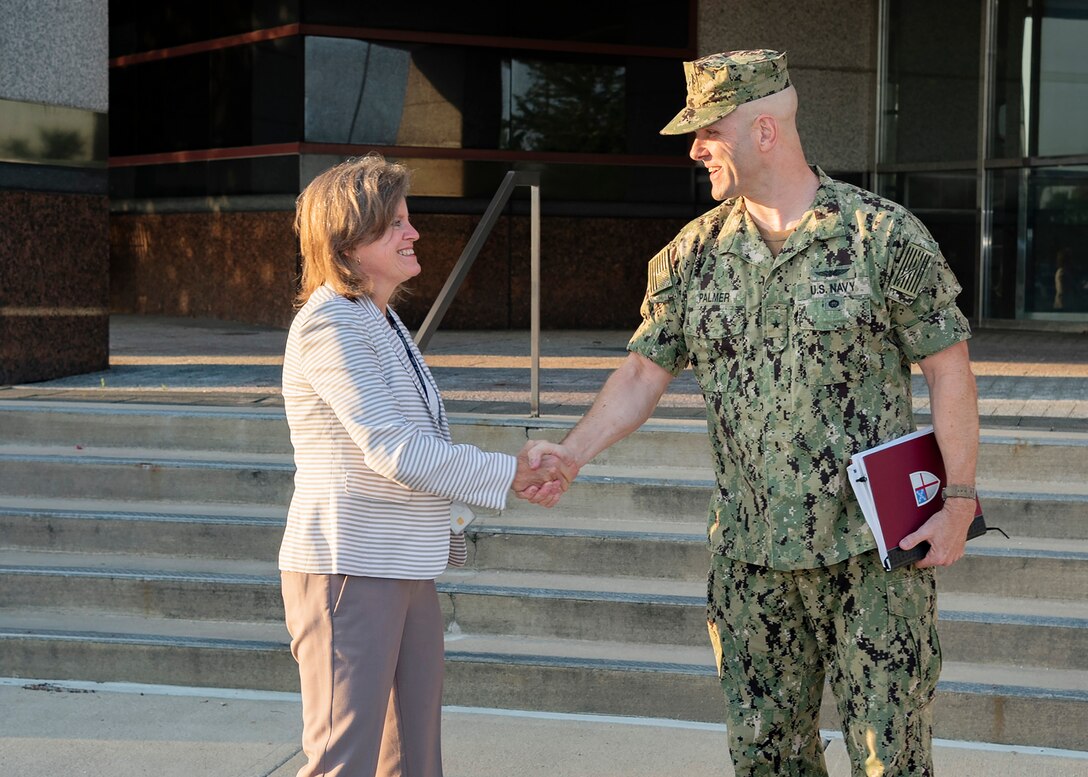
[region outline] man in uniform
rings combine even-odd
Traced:
[[[732,51],[686,63],[688,104],[661,133],[695,133],[690,156],[707,167],[717,207],[691,222],[650,263],[642,324],[630,341],[628,358],[609,378],[589,411],[564,440],[579,466],[647,421],[672,378],[690,364],[705,395],[717,482],[709,513],[708,627],[726,697],[730,748],[737,775],[826,775],[817,717],[826,675],[834,693],[855,775],[930,775],[931,704],[941,666],[936,631],[934,568],[961,558],[973,508],[978,432],[977,397],[966,344],[970,327],[954,301],[961,290],[931,234],[904,208],[808,166],[795,125],[797,99],[782,52]],[[850,455],[913,430],[910,364],[918,363],[929,386],[933,422],[949,480],[942,509],[901,545],[905,550],[927,540],[930,552],[915,566],[885,573],[844,471]]]

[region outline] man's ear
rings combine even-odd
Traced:
[[[779,129],[777,120],[772,116],[768,114],[763,114],[758,117],[756,121],[757,142],[761,151],[770,151],[777,143]]]

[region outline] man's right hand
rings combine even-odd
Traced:
[[[571,453],[561,445],[542,440],[529,440],[519,453],[517,459],[517,469],[512,487],[518,497],[548,508],[553,507],[578,474],[578,467]]]

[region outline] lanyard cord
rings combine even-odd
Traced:
[[[414,357],[411,349],[401,330],[396,325],[392,317],[386,313],[386,319],[389,325],[398,336],[401,341],[410,362],[424,390],[425,396],[430,397],[430,393],[422,372]]]

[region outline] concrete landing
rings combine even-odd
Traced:
[[[297,695],[123,684],[44,682],[0,679],[0,708],[19,713],[5,715],[0,734],[0,774],[187,777],[216,774],[234,777],[292,777],[303,761],[299,751],[300,707]],[[649,719],[447,707],[442,715],[445,777],[732,777],[723,726]],[[934,752],[936,774],[970,777],[1082,777],[1088,774],[1088,753],[938,740]],[[831,777],[849,777],[849,764],[838,732],[823,732],[829,743],[825,754]]]

